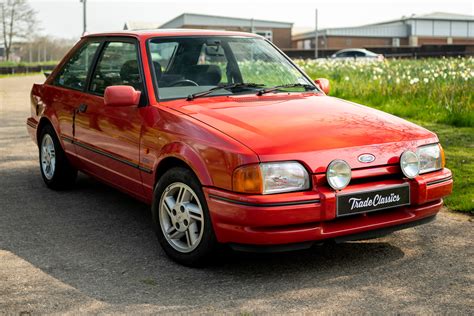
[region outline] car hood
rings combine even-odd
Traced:
[[[219,130],[253,150],[262,161],[298,160],[303,162],[314,172],[324,172],[328,163],[334,159],[344,159],[354,168],[398,163],[399,156],[406,149],[414,149],[420,145],[438,141],[436,135],[421,127],[392,115],[361,105],[335,98],[316,94],[279,94],[259,96],[236,96],[205,98],[188,101],[174,101],[172,107]],[[366,153],[372,154],[377,158],[370,164],[359,162],[356,157]]]

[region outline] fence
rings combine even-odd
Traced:
[[[6,66],[0,67],[0,74],[7,74],[26,73],[32,73],[39,72],[50,71],[54,69],[55,65],[40,65],[38,66]]]

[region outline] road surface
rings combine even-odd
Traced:
[[[306,251],[274,255],[231,254],[224,256],[214,265],[204,269],[190,269],[171,262],[160,249],[152,230],[147,206],[84,175],[80,176],[75,189],[63,192],[49,191],[43,183],[39,171],[36,147],[26,133],[25,120],[29,113],[29,90],[33,82],[43,80],[42,76],[0,78],[0,313],[155,313],[159,312],[180,313],[270,313],[305,312],[357,314],[364,313],[430,313],[473,314],[474,307],[474,223],[469,216],[443,211],[433,223],[399,232],[387,237],[368,241],[322,246]]]

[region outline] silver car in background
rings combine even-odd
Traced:
[[[367,61],[382,61],[384,60],[384,56],[382,54],[378,54],[370,51],[366,49],[360,49],[352,48],[350,49],[346,49],[340,50],[333,54],[332,54],[330,58],[337,59],[353,59]]]

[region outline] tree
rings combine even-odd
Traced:
[[[77,41],[77,39],[73,38],[69,39],[65,38],[56,38],[49,35],[42,36],[35,36],[28,40],[28,42],[18,43],[15,46],[15,55],[18,55],[22,61],[38,62],[45,61],[56,61],[61,60],[64,55],[70,50]]]
[[[0,20],[1,18],[0,32],[5,50],[5,54],[6,60],[9,60],[12,48],[12,44],[22,39],[26,39],[34,33],[34,27],[37,22],[36,17],[36,12],[30,6],[27,0],[0,0]]]

